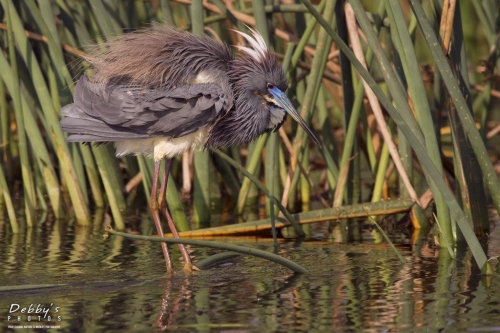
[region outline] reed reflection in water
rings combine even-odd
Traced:
[[[43,324],[60,325],[61,329],[74,331],[167,330],[207,332],[229,330],[242,331],[381,331],[458,329],[487,330],[498,329],[500,282],[498,274],[488,279],[482,278],[469,253],[459,253],[456,262],[446,252],[432,249],[424,238],[413,245],[401,235],[396,238],[401,240],[398,248],[408,262],[402,265],[390,248],[384,244],[375,244],[378,238],[374,230],[361,226],[357,243],[336,243],[329,241],[307,241],[301,244],[290,242],[282,243],[280,254],[311,270],[307,275],[295,275],[286,269],[266,261],[248,257],[239,257],[209,270],[186,276],[180,270],[172,279],[165,276],[158,244],[113,237],[103,241],[101,226],[90,228],[68,226],[60,223],[48,223],[35,230],[14,235],[4,223],[0,229],[0,278],[3,286],[66,284],[47,288],[0,292],[0,326],[35,324],[28,322],[24,313],[21,322],[7,319],[11,305],[50,304],[60,307],[60,322],[41,320]],[[269,239],[234,238],[226,240],[269,251],[273,248]],[[490,256],[500,255],[499,229],[494,227],[489,246]],[[196,259],[202,259],[218,251],[190,247]],[[181,268],[180,253],[172,246],[175,265]],[[343,234],[337,225],[328,235]]]

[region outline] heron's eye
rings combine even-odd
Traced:
[[[270,83],[267,83],[267,88],[269,89],[273,89],[274,87],[274,85]]]

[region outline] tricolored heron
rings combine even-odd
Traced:
[[[88,59],[94,72],[90,78],[82,76],[76,86],[73,103],[62,108],[61,130],[70,133],[67,142],[115,142],[117,157],[129,154],[152,156],[156,160],[150,202],[150,208],[158,234],[164,236],[159,215],[161,209],[175,238],[179,236],[167,208],[162,208],[171,160],[175,156],[193,148],[215,149],[247,143],[266,133],[278,130],[289,113],[319,145],[318,140],[286,96],[287,82],[281,66],[277,58],[268,48],[261,35],[252,29],[250,35],[238,31],[248,42],[249,47],[237,46],[242,53],[236,58],[228,46],[207,36],[198,36],[167,26],[157,26],[150,29],[119,36],[107,43],[105,51]],[[191,258],[181,243],[179,247],[187,269],[192,269]],[[168,272],[172,268],[166,244],[161,242]],[[161,162],[164,158],[166,161],[159,194],[157,188]]]

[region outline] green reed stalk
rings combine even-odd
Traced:
[[[443,174],[440,146],[439,146],[434,125],[434,122],[429,105],[417,58],[413,44],[400,3],[394,0],[385,0],[386,8],[389,17],[394,26],[391,32],[402,63],[403,69],[407,79],[406,80],[417,120],[423,133],[428,154],[441,174]],[[429,182],[434,198],[436,205],[437,215],[444,234],[449,240],[453,239],[452,234],[452,229],[449,209],[443,197],[433,183]]]
[[[374,216],[383,216],[400,213],[408,212],[415,203],[410,199],[399,199],[397,200],[381,201],[373,203],[366,203],[354,205],[348,205],[340,207],[329,208],[293,214],[294,218],[299,222],[299,226],[328,221],[333,221],[337,222],[344,219]],[[267,231],[271,229],[270,219],[259,220],[228,225],[201,230],[196,230],[180,233],[180,237],[222,236],[237,235],[253,235],[257,232]],[[276,224],[276,228],[282,228],[289,227],[292,225],[283,218],[278,218]]]
[[[19,225],[17,219],[15,210],[12,201],[10,194],[8,185],[5,176],[2,164],[0,164],[0,191],[6,207],[10,225],[13,233],[19,233]]]
[[[21,83],[18,70],[16,50],[12,20],[12,16],[10,8],[13,4],[9,3],[6,7],[7,15],[6,14],[8,31],[7,34],[9,50],[9,55],[12,72],[13,84],[10,91],[13,101],[17,127],[18,145],[22,176],[23,180],[24,193],[26,212],[26,219],[28,226],[32,227],[35,225],[37,202],[34,180],[28,150],[24,117],[24,113],[30,111],[23,109],[21,101],[21,93],[20,91]]]
[[[105,37],[109,39],[113,36],[120,34],[121,30],[120,26],[116,20],[115,16],[109,14],[103,4],[102,0],[85,0],[89,8],[93,9],[92,11],[95,16],[98,25]]]
[[[479,164],[469,141],[466,136],[455,107],[450,104],[450,122],[454,147],[454,162],[457,168],[462,169],[456,174],[464,176],[461,180],[457,178],[457,182],[461,190],[462,198],[462,205],[477,236],[484,238],[489,233],[490,225],[487,214],[487,202],[482,173]],[[453,42],[450,49],[448,57],[456,70],[456,75],[460,77],[460,88],[466,98],[468,109],[472,111],[472,102],[467,64],[464,43],[462,24],[460,16],[460,4],[456,1],[456,6],[454,11],[452,24],[446,28],[453,28]],[[459,240],[462,240],[462,235],[458,234]],[[449,11],[454,8],[448,8]]]
[[[166,196],[168,197],[167,204],[173,220],[174,221],[178,231],[186,231],[191,229],[189,222],[187,218],[186,214],[178,189],[175,185],[175,181],[171,173],[169,176]],[[208,218],[205,218],[201,221],[204,221]]]
[[[413,123],[414,119],[412,115],[406,100],[406,95],[395,76],[395,74],[381,46],[376,37],[371,30],[371,26],[367,19],[363,8],[358,0],[350,0],[359,22],[363,30],[367,35],[368,41],[370,45],[374,50],[377,57],[381,65],[385,80],[398,108],[400,113],[405,117],[405,121]],[[478,247],[479,243],[476,237],[469,226],[466,221],[466,217],[463,211],[460,207],[454,196],[450,196],[451,192],[443,180],[442,176],[435,175],[429,183],[435,182],[437,186],[433,189],[440,191],[445,196],[445,200],[448,204],[450,209],[454,209],[453,213],[463,232],[469,239],[467,240],[472,251],[475,251],[478,256],[482,257],[484,254],[482,248]],[[430,159],[426,151],[422,156],[417,154],[426,172],[432,169],[432,172],[439,171],[433,162],[428,164],[421,158]],[[398,125],[403,130],[393,114],[391,115]],[[411,139],[405,131],[406,138]],[[486,266],[479,266],[486,269]],[[422,144],[422,140],[420,140],[419,144]],[[420,130],[418,134],[422,135]],[[442,187],[439,183],[443,183]],[[411,145],[415,148],[415,145]]]
[[[222,179],[230,196],[236,198],[240,190],[240,183],[235,173],[233,168],[224,161],[216,154],[211,154],[212,161],[219,173],[223,175]],[[225,154],[229,154],[226,151]]]
[[[305,46],[310,42],[310,38],[316,27],[317,21],[311,18],[307,23],[306,28],[299,42],[296,47],[291,59],[290,70],[295,70],[299,61],[303,54]],[[322,12],[326,6],[327,0],[322,0],[318,6],[317,9],[318,12]]]
[[[484,176],[497,211],[500,212],[500,183],[495,173],[486,148],[476,127],[470,110],[458,84],[454,72],[450,67],[444,55],[439,42],[426,16],[420,3],[411,0],[410,4],[419,24],[426,38],[426,41],[433,55],[436,67],[439,71],[454,103],[461,121],[463,127],[471,144]]]
[[[242,173],[263,192],[267,197],[271,196],[268,190],[255,176],[242,166],[236,162],[231,158],[219,150],[214,152],[215,153]],[[280,202],[275,196],[274,201],[278,207],[285,217],[290,223],[294,228],[296,232],[300,237],[305,235],[301,228],[284,206]]]
[[[74,91],[74,82],[72,77],[65,63],[60,45],[59,39],[52,34],[51,29],[47,23],[44,19],[40,11],[36,5],[34,0],[26,0],[25,2],[38,27],[44,36],[47,38],[49,47],[49,52],[55,68],[59,68],[55,75],[62,77],[60,78],[64,80],[67,87],[70,91]],[[50,25],[55,29],[53,14],[45,13],[50,16],[45,19],[52,23]],[[47,9],[44,10],[47,12]]]
[[[142,176],[142,182],[144,190],[145,197],[148,198],[150,195],[152,188],[151,188],[154,165],[153,167],[153,161],[142,156],[137,156],[138,165]],[[172,184],[169,179],[168,183]],[[167,192],[168,190],[168,185],[167,187]]]
[[[87,145],[75,144],[71,144],[72,149],[73,162],[76,171],[81,163],[80,168],[84,168],[89,183],[92,197],[94,204],[98,207],[104,207],[104,195],[99,177],[99,172],[95,164],[94,158],[92,154],[91,147]],[[84,18],[77,14],[82,11],[75,8],[71,10],[64,4],[64,10],[76,12],[75,13],[74,21],[68,22],[66,23],[71,26],[74,26],[74,30],[68,31],[66,35],[69,39],[73,41],[73,46],[77,46],[75,40],[79,40],[84,49],[89,48],[88,43],[91,38],[88,30],[82,22]],[[83,172],[80,171],[82,179],[79,180],[83,192],[85,192],[86,184],[83,178]],[[92,15],[92,11],[86,11],[88,15]],[[82,2],[73,5],[82,4]],[[72,33],[76,33],[73,37]],[[86,194],[84,194],[84,198],[86,198]]]
[[[169,3],[169,0],[160,0],[160,2],[162,17],[161,17],[164,22],[171,25],[174,25],[175,22],[174,21],[171,7]]]
[[[50,155],[44,143],[43,137],[41,133],[35,118],[32,112],[25,112],[23,113],[26,130],[30,133],[27,137],[29,143],[31,147],[31,152],[35,157],[34,159],[37,163],[42,174],[50,201],[56,218],[61,217],[62,212],[60,192],[60,185],[53,167]],[[9,91],[13,91],[16,84],[12,70],[2,52],[0,54],[0,75]],[[30,110],[29,104],[25,97],[26,94],[21,94],[21,104],[23,110]]]
[[[104,207],[104,197],[100,183],[99,172],[95,164],[91,149],[88,145],[81,145],[78,147],[82,155],[83,161],[85,168],[88,181],[91,188],[92,198],[96,207]]]
[[[40,66],[27,38],[21,21],[13,5],[11,0],[0,0],[3,8],[9,8],[9,14],[12,20],[12,27],[14,31],[15,37],[19,45],[24,45],[19,50],[21,56],[27,67],[29,68],[34,87],[47,124],[48,133],[48,138],[52,141],[58,158],[63,176],[67,182],[70,196],[78,223],[84,225],[89,223],[90,219],[90,215],[82,193],[80,185],[78,184],[72,163],[69,157],[69,151],[64,139],[54,107],[43,75]]]
[[[322,29],[319,33],[315,51],[315,55],[311,67],[311,71],[307,79],[307,85],[303,100],[299,112],[306,122],[310,119],[313,112],[313,107],[316,103],[317,98],[322,79],[322,74],[326,66],[327,54],[330,48],[331,43],[331,39],[326,32]],[[305,132],[300,126],[298,128],[292,145],[294,149],[294,155],[295,160],[290,162],[293,164],[300,160],[299,156],[301,156],[305,146],[309,143]],[[335,1],[326,2],[325,9],[325,20],[331,23],[334,19],[334,15]],[[294,193],[298,178],[294,177],[291,187],[291,193]],[[292,55],[292,66],[294,59]]]
[[[357,150],[357,140],[356,133],[364,95],[361,81],[356,88],[362,92],[357,94],[354,92],[355,86],[350,63],[347,57],[341,53],[339,57],[342,87],[342,103],[344,111],[344,131],[346,135],[344,143],[344,148],[341,160],[339,164],[339,169],[343,169],[348,166],[348,171],[346,176],[350,181],[344,182],[339,182],[339,184],[343,184],[342,189],[336,189],[336,193],[341,193],[345,198],[346,204],[352,204],[356,199],[354,196],[354,183],[360,183],[356,176],[354,170],[356,166],[358,157],[352,158],[353,151]],[[348,31],[345,12],[343,7],[345,3],[338,1],[335,8],[335,16],[339,37],[346,42],[348,41]],[[325,30],[324,35],[328,36]]]
[[[390,159],[388,158],[390,157],[387,143],[384,141],[380,156],[378,160],[376,176],[375,177],[375,183],[373,187],[372,193],[371,202],[375,202],[379,201],[382,197],[383,185],[386,179],[386,174]]]
[[[265,179],[266,185],[269,190],[269,199],[266,205],[266,209],[271,219],[271,222],[274,226],[275,220],[275,216],[277,213],[274,206],[275,190],[279,188],[279,177],[277,177],[278,155],[276,154],[278,142],[277,133],[269,133],[269,139],[268,139],[265,151]],[[261,34],[268,45],[271,45],[271,40],[268,27],[268,23],[264,9],[264,0],[252,0],[252,7],[254,10],[254,15],[256,23],[256,29]],[[275,247],[278,247],[276,230],[273,226],[272,233]]]
[[[92,147],[92,150],[95,157],[97,166],[105,189],[115,225],[118,230],[125,230],[125,225],[122,214],[125,207],[125,203],[122,192],[122,187],[117,186],[112,168],[108,167],[112,164],[111,158],[108,154],[107,148],[101,145]]]
[[[334,191],[338,184],[337,183],[339,172],[338,168],[334,160],[338,156],[337,147],[330,126],[329,120],[331,116],[328,111],[326,105],[326,101],[327,97],[323,86],[319,92],[317,103],[318,111],[318,121],[321,127],[323,149],[329,153],[325,153],[326,173],[327,179],[329,186],[330,199],[333,199]]]
[[[411,112],[399,112],[409,108],[403,96],[394,96],[397,105],[400,110],[398,112],[368,72],[356,58],[347,45],[341,40],[330,26],[323,18],[312,6],[308,0],[301,0],[308,8],[313,15],[334,40],[338,46],[349,58],[351,62],[376,95],[379,100],[408,139],[421,163],[425,168],[443,195],[450,208],[453,217],[457,222],[463,233],[468,235],[466,239],[479,267],[485,272],[492,271],[482,247],[467,222],[465,215],[461,209],[453,194],[440,175],[437,169],[428,155],[423,145],[423,135],[419,130],[415,120],[411,117],[407,117]],[[377,39],[371,32],[370,24],[365,20],[361,20],[363,31],[369,36],[367,41],[372,42]],[[353,6],[354,12],[360,15],[365,15],[364,9],[358,1],[350,0],[351,5]],[[384,75],[390,74],[390,80],[386,77],[386,83],[394,79],[390,65],[383,65]],[[378,45],[374,50],[377,55],[384,51]],[[393,92],[397,93],[397,89]]]
[[[476,15],[481,23],[481,26],[488,41],[489,45],[494,45],[497,33],[495,27],[494,28],[495,22],[494,18],[493,20],[488,17],[488,14],[496,11],[494,10],[489,11],[485,8],[492,6],[488,4],[489,1],[480,2],[472,1],[471,3],[474,7]]]
[[[289,260],[277,255],[264,251],[258,249],[245,247],[238,245],[218,242],[188,239],[184,238],[174,238],[156,237],[146,236],[117,232],[109,228],[105,231],[110,234],[124,237],[134,239],[144,240],[156,242],[164,242],[178,244],[183,244],[221,249],[227,250],[254,256],[269,260],[282,265],[297,273],[307,273],[308,271],[299,265]]]
[[[194,166],[193,203],[193,217],[194,223],[197,228],[208,224],[210,220],[210,178],[209,169],[210,157],[208,151],[197,151],[194,155]],[[202,0],[193,0],[191,3],[191,12],[192,32],[197,35],[204,35],[203,8]]]
[[[11,176],[11,164],[11,154],[9,154],[10,136],[11,138],[10,125],[10,115],[8,105],[7,103],[6,88],[5,84],[0,79],[0,142],[1,160],[5,166],[5,171],[4,171],[8,178],[12,177]],[[10,68],[10,66],[5,58],[2,53],[2,57],[4,60],[5,64],[4,66],[0,65],[0,69]],[[4,36],[5,34],[1,35]]]
[[[256,24],[256,28],[263,37],[265,41],[269,46],[270,44],[270,36],[265,13],[264,8],[264,0],[252,0],[252,7],[254,11],[254,15]]]
[[[258,168],[261,163],[261,152],[267,140],[268,136],[262,136],[253,143],[253,149],[249,148],[249,155],[247,156],[246,169],[252,175],[256,176]],[[242,214],[244,208],[246,204],[246,202],[252,183],[248,178],[245,178],[242,183],[240,192],[239,192],[237,204],[237,210],[238,214]]]

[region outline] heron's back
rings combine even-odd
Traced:
[[[223,89],[229,91],[227,72],[234,57],[228,46],[207,36],[197,36],[187,32],[178,30],[168,25],[157,25],[151,29],[139,31],[119,36],[107,43],[105,52],[98,53],[89,60],[94,71],[92,81],[107,85],[111,80],[114,84],[135,85],[149,87],[160,87],[171,89],[196,81],[198,75],[209,77]]]

